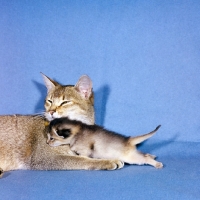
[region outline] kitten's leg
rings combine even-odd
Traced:
[[[0,178],[2,178],[4,172],[2,168],[0,168]]]
[[[147,157],[148,156],[152,158],[153,159],[154,159],[158,156],[154,155],[151,155],[153,154],[151,154],[147,153],[143,155]]]
[[[66,154],[70,155],[68,156],[73,156],[77,155],[75,152],[70,149],[70,146],[66,152]]]
[[[36,170],[113,170],[122,168],[124,165],[125,164],[121,161],[117,160],[109,160],[97,159],[93,159],[85,157],[79,156],[71,156],[59,155],[55,155],[57,156],[44,157],[41,159],[40,157],[40,160],[35,160],[35,162],[33,158],[31,165],[31,169]]]
[[[163,168],[163,164],[162,163],[155,160],[153,159],[155,158],[150,156],[152,155],[148,156],[144,156],[145,158],[145,163],[143,164],[148,164],[154,166],[156,168]]]
[[[163,166],[163,164],[162,163],[155,160],[154,159],[152,155],[144,154],[140,152],[136,151],[135,151],[130,154],[129,155],[126,159],[127,159],[127,163],[132,164],[136,164],[140,165],[147,164],[155,167],[156,168],[162,168]]]

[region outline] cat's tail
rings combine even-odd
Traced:
[[[156,127],[156,129],[146,134],[140,136],[132,137],[129,139],[129,141],[132,145],[136,145],[146,140],[155,134],[156,131],[157,133],[157,130],[162,126],[160,125]]]

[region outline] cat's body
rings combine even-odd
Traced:
[[[46,124],[47,120],[50,121],[55,118],[67,116],[71,119],[76,119],[88,124],[94,124],[94,115],[93,100],[92,83],[88,76],[82,76],[75,86],[63,86],[43,75],[44,80],[47,87],[48,92],[45,105],[45,117],[36,115],[8,115],[0,116],[0,168],[5,171],[11,170],[24,169],[47,170],[68,170],[90,169],[99,170],[104,169],[111,170],[123,167],[123,163],[118,160],[106,160],[92,159],[79,156],[74,156],[67,145],[53,148],[46,144],[47,136],[47,128]]]
[[[105,129],[103,127],[95,125],[88,125],[76,120],[70,120],[67,118],[61,118],[52,120],[49,126],[49,130],[47,142],[50,146],[54,147],[66,144],[70,145],[70,149],[79,155],[86,156],[91,158],[108,159],[118,159],[126,163],[133,164],[139,164],[137,165],[147,164],[151,165],[157,168],[162,168],[163,164],[153,159],[156,157],[149,154],[144,154],[140,152],[136,149],[136,145],[142,142],[150,137],[158,130],[160,126],[159,126],[153,131],[147,134],[136,137],[127,137]]]

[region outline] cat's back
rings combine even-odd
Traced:
[[[45,120],[43,117],[35,115],[4,115],[0,116],[0,140],[2,140],[2,138],[9,138],[10,141],[16,137],[23,139],[23,137],[29,137],[31,132],[35,130],[35,131],[39,128],[43,128],[45,124]]]
[[[95,125],[91,125],[83,124],[80,122],[78,122],[80,126],[81,127],[79,132],[76,136],[77,140],[78,140],[80,145],[84,143],[85,144],[89,144],[93,143],[97,145],[97,146],[101,146],[103,148],[119,148],[117,147],[121,148],[123,147],[127,144],[129,137],[128,137],[125,136],[112,131],[108,130],[101,126]]]
[[[42,118],[38,116],[32,115],[5,115],[0,117],[0,161],[1,167],[5,170],[9,170],[18,169],[22,168],[22,169],[26,168],[25,164],[27,163],[27,167],[28,166],[34,146],[34,141],[38,139],[37,138],[38,133],[42,134],[43,131],[45,126],[44,124],[45,120]]]

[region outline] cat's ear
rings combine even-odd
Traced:
[[[90,76],[84,75],[80,77],[76,85],[75,86],[76,89],[80,94],[83,98],[88,99],[89,99],[90,95],[91,97],[92,91],[92,82],[90,78],[88,77]]]
[[[40,72],[43,78],[45,84],[47,88],[47,90],[48,92],[53,89],[56,87],[54,86],[60,85],[55,81],[53,80],[48,77],[41,72]]]

